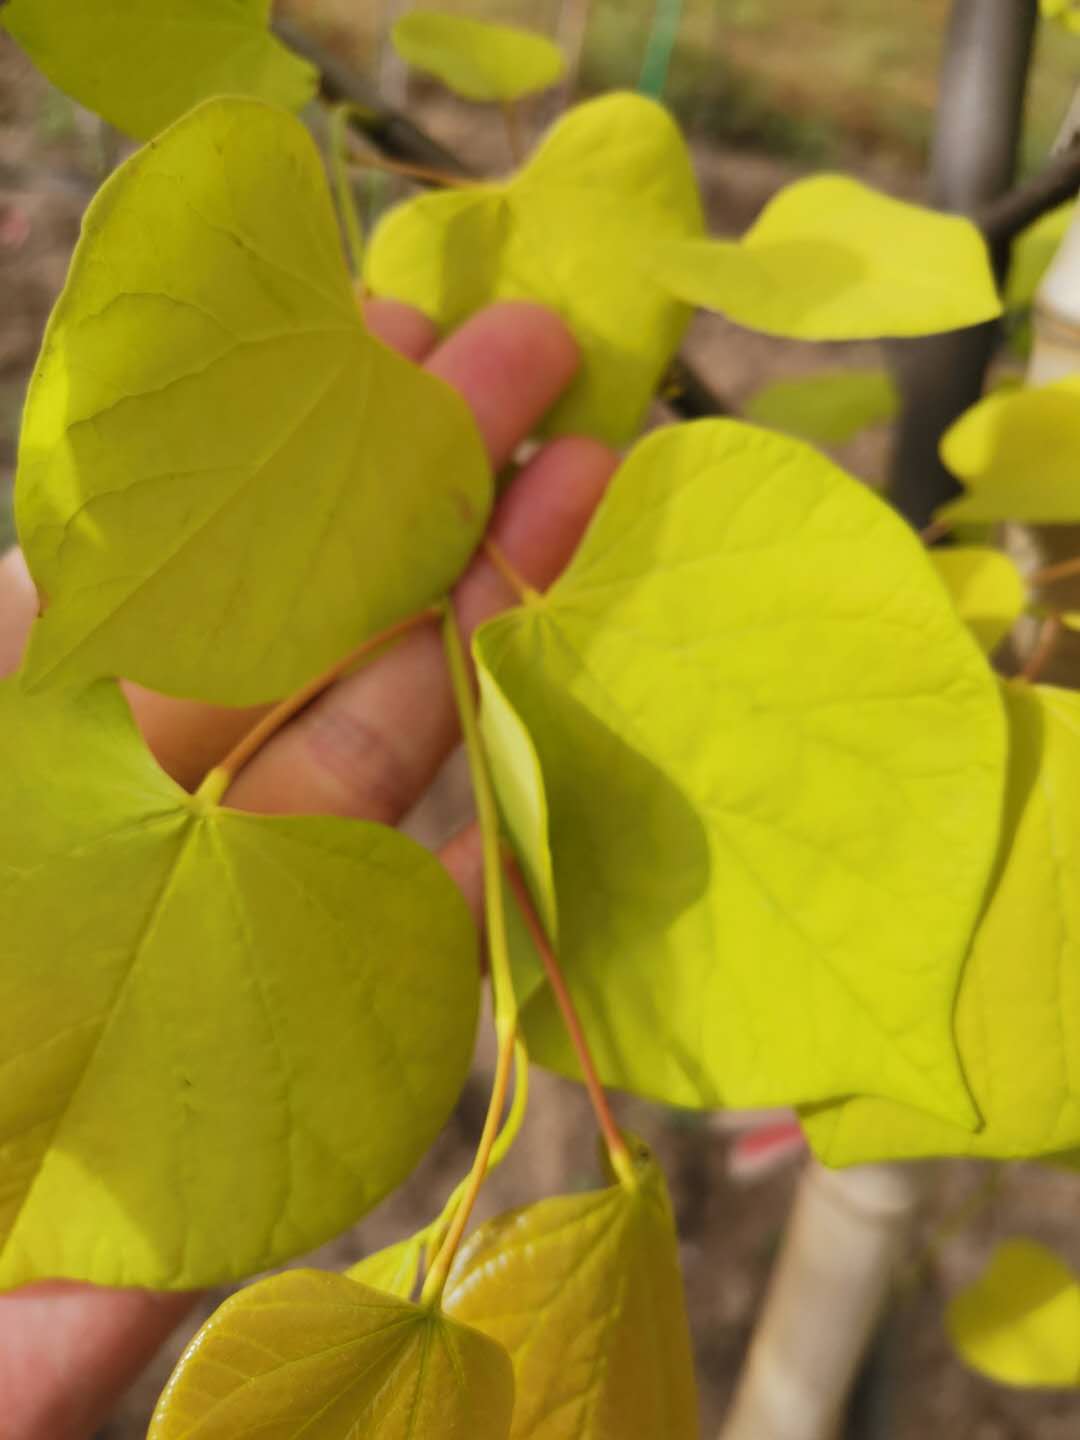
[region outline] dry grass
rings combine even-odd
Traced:
[[[814,161],[882,150],[914,162],[923,153],[932,117],[939,54],[950,0],[709,0],[684,0],[682,25],[670,72],[667,98],[714,138],[749,142]],[[443,9],[526,24],[556,35],[565,30],[574,11],[588,12],[582,75],[587,86],[636,85],[654,11],[653,0],[426,0]],[[1080,40],[1046,24],[1041,31],[1030,93],[1025,159],[1035,164],[1053,137],[1080,74]],[[380,62],[388,23],[410,6],[402,0],[282,0],[293,13],[333,35],[358,64],[373,68]]]

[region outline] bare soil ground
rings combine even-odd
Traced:
[[[1062,1172],[1035,1165],[1011,1167],[999,1194],[952,1239],[935,1239],[984,1183],[985,1167],[958,1162],[935,1165],[933,1194],[920,1233],[918,1274],[893,1326],[889,1348],[897,1440],[1074,1440],[1080,1433],[1080,1399],[1073,1394],[1020,1394],[991,1386],[963,1370],[948,1348],[941,1325],[944,1300],[974,1275],[997,1239],[1019,1233],[1049,1242],[1080,1269],[1079,1180]],[[49,309],[62,282],[83,206],[103,174],[114,143],[93,121],[54,96],[0,38],[0,496],[13,472],[19,406]],[[735,1181],[728,1169],[730,1138],[718,1118],[688,1117],[622,1098],[621,1118],[656,1148],[670,1179],[680,1226],[681,1250],[698,1361],[704,1435],[716,1433],[735,1383],[781,1235],[797,1172],[796,1162],[754,1183]],[[537,1073],[527,1127],[511,1158],[484,1193],[484,1214],[597,1182],[589,1113],[577,1087]],[[467,1164],[479,1130],[491,1060],[483,1043],[476,1070],[449,1127],[408,1184],[354,1230],[313,1257],[316,1263],[339,1266],[412,1231],[429,1220]],[[769,341],[713,319],[695,326],[689,351],[716,386],[737,405],[764,381],[836,363],[875,363],[874,347],[804,347]],[[713,222],[722,230],[740,230],[793,167],[760,156],[707,148],[697,156]],[[212,1294],[123,1403],[104,1432],[108,1440],[134,1440],[143,1435],[152,1406],[173,1361],[193,1328],[222,1298]],[[425,117],[449,140],[471,146],[478,162],[502,163],[500,136],[477,134],[456,106],[428,104]],[[871,433],[840,453],[847,466],[873,483],[881,476],[885,436]],[[451,780],[417,827],[431,838],[461,804],[459,781]],[[903,192],[915,190],[914,176],[877,166],[874,177]]]

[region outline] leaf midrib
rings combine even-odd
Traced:
[[[32,1199],[49,1153],[54,1147],[73,1105],[81,1092],[98,1054],[122,1005],[123,999],[172,896],[178,875],[204,821],[194,812],[183,818],[176,837],[176,855],[169,867],[145,921],[132,947],[132,958],[115,989],[99,1034],[93,1042],[44,1143],[39,1161],[9,1229],[0,1240],[0,1259],[6,1251]]]

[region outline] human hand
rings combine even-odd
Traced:
[[[395,824],[421,798],[460,736],[437,624],[413,629],[373,664],[336,684],[268,743],[238,776],[227,795],[230,806],[265,813],[323,813]],[[49,1281],[0,1296],[0,1434],[4,1440],[87,1440],[196,1298]],[[572,379],[578,363],[576,345],[560,320],[536,305],[505,303],[481,312],[441,345],[424,317],[394,302],[374,301],[367,306],[367,322],[379,336],[453,385],[471,406],[495,468],[503,466]],[[587,438],[565,437],[547,443],[517,475],[496,506],[489,532],[517,571],[537,590],[546,587],[568,562],[616,463],[610,449]],[[252,725],[259,714],[171,700],[128,686],[135,716],[159,762],[181,783],[193,787]],[[15,670],[37,608],[36,595],[19,553],[0,558],[0,675]],[[480,552],[454,591],[455,609],[465,639],[483,619],[516,602],[506,581]],[[479,839],[471,826],[444,846],[441,858],[478,915],[481,898]]]

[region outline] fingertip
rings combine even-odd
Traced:
[[[408,359],[418,363],[424,361],[438,343],[438,331],[433,321],[415,307],[393,299],[369,297],[363,301],[363,315],[369,330],[384,343]]]
[[[542,590],[554,581],[570,561],[619,463],[619,456],[610,446],[587,436],[566,435],[546,443],[520,471],[502,497],[491,527],[491,534],[531,585]]]
[[[521,441],[528,437],[576,375],[580,362],[579,346],[563,320],[555,312],[533,302],[500,301],[477,313],[434,352],[427,367],[458,390],[472,409],[495,467],[505,464]]]
[[[530,586],[545,590],[570,562],[619,463],[619,454],[600,441],[580,436],[563,436],[547,443],[520,471],[498,501],[489,532],[505,556]],[[467,635],[487,617],[517,601],[504,579],[484,554],[479,554],[455,591],[459,619]]]

